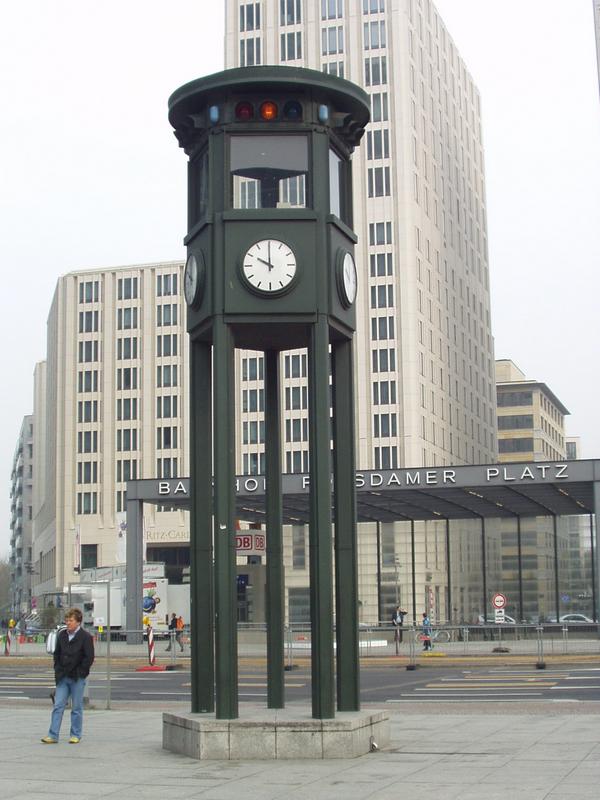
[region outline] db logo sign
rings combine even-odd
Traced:
[[[236,536],[236,550],[242,551],[255,550],[265,550],[265,538],[264,534],[238,534]]]

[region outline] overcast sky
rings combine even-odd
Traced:
[[[90,0],[8,0],[0,5],[0,259],[4,280],[0,316],[2,343],[3,404],[0,419],[0,463],[8,510],[12,456],[23,415],[31,413],[34,363],[45,358],[46,319],[58,275],[74,270],[184,258],[182,241],[185,225],[185,157],[173,136],[165,114],[168,95],[180,84],[223,68],[223,17],[218,0],[123,0],[101,3]],[[600,457],[600,432],[597,425],[600,262],[600,110],[591,0],[438,0],[437,6],[482,95],[486,167],[493,328],[497,358],[511,358],[531,378],[546,382],[571,412],[567,433],[581,436],[584,457]],[[8,553],[9,514],[0,530],[0,553]]]

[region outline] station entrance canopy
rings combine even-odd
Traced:
[[[578,460],[559,462],[532,462],[484,465],[356,471],[355,478],[358,521],[385,523],[404,521],[480,519],[484,529],[486,519],[499,518],[554,517],[568,516],[589,515],[595,519],[595,553],[592,557],[594,608],[600,595],[597,584],[600,573],[600,550],[597,533],[600,526],[600,460]],[[142,596],[143,503],[188,508],[190,503],[190,482],[188,478],[131,480],[127,485],[127,627],[133,630],[139,625],[138,597]],[[309,475],[287,473],[282,480],[283,523],[292,525],[309,524]],[[239,519],[250,522],[264,522],[266,517],[264,477],[247,475],[236,477],[236,514]]]
[[[564,516],[594,513],[598,498],[594,499],[594,486],[600,490],[600,460],[579,460],[560,462],[535,462],[468,466],[364,471],[356,471],[357,514],[359,522],[512,517]],[[143,502],[188,507],[190,486],[187,478],[132,480],[127,485],[127,502]],[[283,475],[283,519],[286,524],[303,524],[309,521],[309,476],[302,474]],[[245,476],[236,477],[237,517],[252,522],[265,521],[265,488],[263,476]]]

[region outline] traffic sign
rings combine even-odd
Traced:
[[[492,602],[494,609],[504,609],[507,604],[507,599],[505,595],[501,593],[497,593],[493,595]]]

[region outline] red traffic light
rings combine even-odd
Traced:
[[[267,121],[270,121],[277,118],[278,112],[278,108],[275,102],[270,101],[266,101],[261,104],[260,109],[260,114],[261,118]]]
[[[235,118],[241,121],[246,121],[254,118],[254,110],[253,106],[250,102],[242,101],[237,104],[235,108]]]

